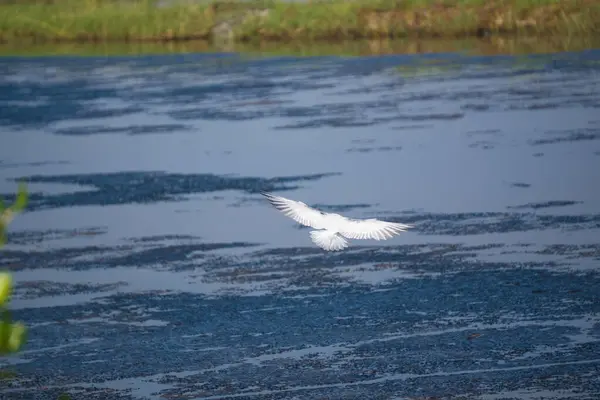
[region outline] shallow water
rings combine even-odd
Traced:
[[[9,198],[23,178],[32,192],[28,212],[15,219],[0,264],[14,272],[17,285],[11,308],[31,328],[25,351],[0,363],[17,371],[17,379],[3,382],[2,396],[12,399],[54,399],[63,390],[87,399],[393,399],[417,397],[487,399],[594,399],[600,397],[600,242],[600,192],[596,185],[600,163],[600,50],[523,57],[471,56],[455,53],[361,57],[262,57],[225,53],[127,57],[8,57],[0,59],[0,193]],[[261,189],[354,217],[377,217],[414,224],[415,229],[385,242],[353,241],[347,252],[326,254],[311,244],[307,229],[300,229],[261,199]]]

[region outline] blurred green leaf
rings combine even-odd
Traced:
[[[0,306],[2,306],[8,299],[10,295],[12,288],[12,276],[8,273],[0,273]]]
[[[2,309],[1,311],[2,315],[2,319],[1,317],[2,323],[4,323],[10,325],[12,324],[12,316],[9,310],[7,309]]]
[[[8,340],[9,331],[10,325],[7,324],[3,322],[0,322],[0,355],[7,353],[6,348],[6,344]]]
[[[19,188],[16,200],[13,206],[11,207],[14,212],[20,212],[25,209],[26,206],[28,201],[28,196],[27,189],[25,183],[21,182],[19,185]]]
[[[4,202],[1,198],[0,201],[0,248],[6,243],[6,229],[17,213],[22,212],[25,208],[28,202],[28,194],[26,185],[24,182],[20,182],[15,202],[11,207],[5,207]]]
[[[66,393],[62,393],[62,395],[61,393],[57,399],[58,400],[71,400],[71,399],[70,395]]]
[[[2,313],[2,319],[0,322],[0,355],[8,353],[8,344],[12,328],[12,319],[11,315],[9,311],[3,308]]]
[[[10,334],[7,343],[7,350],[12,353],[18,352],[26,341],[27,331],[26,327],[21,323],[15,323],[11,325]]]
[[[3,315],[3,319],[0,323],[0,355],[2,355],[19,351],[26,341],[27,333],[27,329],[24,324],[19,322],[15,323],[12,323],[12,316],[7,309],[2,310]]]
[[[27,328],[20,322],[12,324],[12,316],[5,304],[8,303],[12,289],[12,275],[9,273],[0,273],[0,355],[3,355],[19,351],[26,341],[27,333]],[[20,183],[15,202],[11,207],[6,208],[2,199],[0,199],[0,248],[6,242],[6,226],[11,222],[15,215],[25,209],[28,201],[28,196],[25,183]]]

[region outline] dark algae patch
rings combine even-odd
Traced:
[[[68,0],[64,1],[34,1],[12,2],[0,5],[0,39],[6,42],[23,39],[59,41],[177,41],[197,39],[222,39],[240,41],[267,40],[336,40],[365,38],[486,36],[496,34],[593,34],[599,32],[600,4],[591,0],[558,1],[554,0],[505,0],[483,1],[434,0],[304,1],[300,2],[280,1],[220,1],[208,2],[141,0],[117,1],[87,0]]]
[[[30,210],[79,205],[94,205],[131,204],[181,200],[185,195],[235,189],[242,190],[252,194],[262,190],[289,190],[298,188],[295,182],[319,180],[337,174],[333,173],[327,173],[299,176],[267,178],[253,177],[233,177],[210,174],[172,174],[160,171],[150,172],[133,171],[118,173],[52,176],[48,175],[31,176],[19,178],[29,183],[64,183],[95,187],[95,190],[53,195],[34,193],[30,195]],[[12,199],[15,195],[5,194],[6,198]]]

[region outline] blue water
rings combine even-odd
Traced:
[[[0,58],[0,194],[11,199],[20,179],[27,181],[31,194],[28,210],[10,225],[9,244],[1,251],[0,266],[13,271],[17,285],[11,304],[15,317],[29,325],[29,340],[22,353],[0,360],[0,366],[14,370],[18,378],[2,382],[1,399],[54,399],[63,391],[84,399],[412,399],[416,398],[525,399],[600,399],[600,111],[600,50],[525,57],[480,57],[452,54],[405,56],[292,58],[254,57],[224,53],[121,58]],[[385,242],[353,240],[346,252],[325,253],[311,243],[308,233],[270,206],[258,192],[265,190],[355,218],[373,217],[413,224],[415,228]]]

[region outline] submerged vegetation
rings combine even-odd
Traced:
[[[448,38],[502,34],[559,34],[564,35],[591,34],[600,32],[600,3],[592,0],[320,0],[287,1],[281,0],[259,1],[146,0],[22,0],[17,2],[0,4],[0,40],[6,42],[25,39],[40,41],[152,41],[211,39],[240,41],[267,40],[333,40],[369,38],[426,37],[444,37]]]

